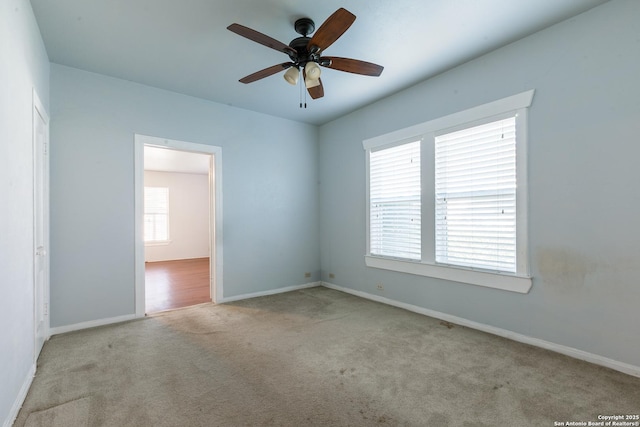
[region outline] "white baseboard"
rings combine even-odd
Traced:
[[[417,313],[499,336],[519,342],[535,346],[612,369],[627,374],[640,378],[640,367],[615,360],[574,348],[558,344],[488,325],[440,312],[401,302],[380,296],[344,287],[326,282],[321,282],[322,286],[378,302],[405,309]]]
[[[130,314],[111,318],[94,320],[75,324],[56,327],[49,328],[49,336],[85,329],[133,320],[139,318],[134,314]],[[303,289],[321,286],[322,282],[318,281],[305,284],[292,286],[254,293],[228,297],[218,303],[222,303],[235,301],[263,296],[271,295],[298,290]]]
[[[321,286],[322,282],[318,281],[305,284],[292,286],[264,291],[259,292],[228,297],[223,298],[220,302],[224,303],[247,299],[252,298],[265,296],[278,294],[288,292],[304,289]]]
[[[56,327],[49,328],[49,332],[50,336],[85,329],[117,323],[123,322],[131,320],[136,319],[135,314],[130,314],[111,318],[101,319],[94,320],[75,324]]]
[[[23,404],[31,385],[35,375],[36,369],[36,364],[34,363],[29,370],[26,376],[22,386],[19,393],[16,398],[10,412],[4,422],[2,427],[10,427],[14,422]]]

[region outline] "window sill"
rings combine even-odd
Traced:
[[[144,245],[145,247],[158,246],[165,246],[170,244],[172,242],[169,240],[165,241],[157,241],[145,242]]]
[[[365,255],[366,266],[371,267],[430,277],[458,282],[526,294],[528,293],[532,285],[532,281],[531,277],[513,275],[488,272],[417,262],[406,261],[367,255]]]

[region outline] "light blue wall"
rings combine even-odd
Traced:
[[[23,386],[27,383],[30,369],[34,366],[34,352],[33,237],[33,153],[32,130],[32,92],[34,87],[46,108],[49,101],[49,61],[30,4],[28,0],[2,0],[0,4],[0,326],[0,414],[0,424],[11,423],[12,409],[16,410],[21,402],[15,401]]]
[[[63,66],[52,64],[51,69],[51,245],[51,325],[55,327],[134,313],[134,133],[222,147],[223,170],[224,274],[223,280],[224,296],[228,297],[319,281],[317,127],[276,118]],[[305,272],[312,272],[312,278],[304,278]]]
[[[319,144],[322,279],[338,285],[430,309],[640,366],[640,352],[638,304],[640,297],[640,166],[640,26],[636,23],[640,13],[640,1],[614,1],[461,66],[321,127]],[[533,289],[526,295],[369,268],[365,267],[365,153],[362,147],[363,140],[528,90],[536,90],[529,118],[529,231]],[[376,292],[375,285],[383,282],[384,292]]]

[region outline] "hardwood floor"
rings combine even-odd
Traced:
[[[209,281],[209,258],[198,258],[185,260],[150,262],[145,263],[145,313],[151,313],[198,304],[211,301]]]

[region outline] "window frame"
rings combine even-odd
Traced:
[[[528,294],[532,284],[529,267],[528,240],[528,210],[527,157],[528,109],[532,102],[535,90],[531,90],[412,126],[362,141],[365,152],[366,220],[366,245],[365,264],[370,267],[394,271]],[[439,264],[435,260],[435,151],[435,136],[491,121],[511,114],[516,115],[516,177],[517,181],[516,200],[516,236],[517,252],[516,273],[509,273]],[[370,254],[370,194],[369,157],[372,150],[379,150],[421,138],[422,234],[422,260],[412,261]]]

